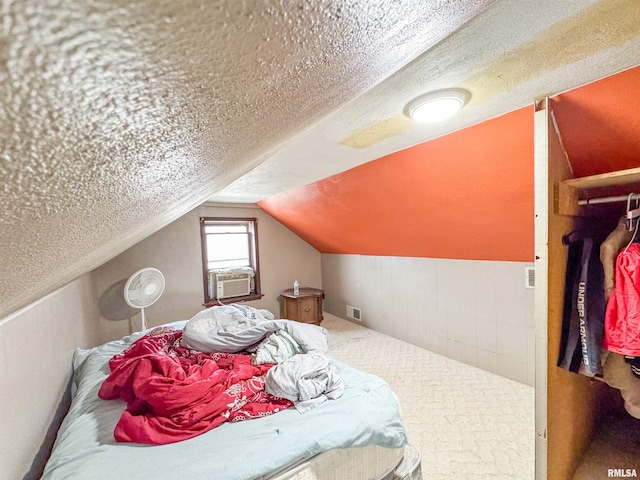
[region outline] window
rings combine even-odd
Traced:
[[[257,220],[253,218],[234,218],[200,217],[205,301],[205,305],[213,305],[261,298],[258,257],[258,247]]]

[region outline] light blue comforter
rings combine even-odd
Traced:
[[[120,443],[113,440],[113,430],[125,406],[123,401],[106,401],[98,398],[97,391],[109,372],[107,362],[113,355],[122,351],[141,334],[137,334],[88,350],[78,350],[74,358],[76,391],[71,408],[60,429],[54,450],[44,472],[43,480],[77,479],[105,480],[114,479],[158,480],[180,478],[222,480],[244,480],[254,478],[300,460],[334,448],[359,447],[374,444],[390,448],[398,448],[406,445],[406,436],[394,395],[385,381],[373,375],[359,371],[335,360],[345,384],[344,394],[336,400],[330,400],[303,414],[292,408],[267,417],[235,423],[226,423],[198,437],[169,445],[154,446]]]

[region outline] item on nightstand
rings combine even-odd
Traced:
[[[322,311],[322,301],[324,297],[324,291],[320,289],[304,287],[300,287],[297,295],[293,289],[288,289],[282,292],[279,298],[280,304],[280,318],[319,325],[323,318]]]
[[[299,284],[297,280],[295,281],[294,282],[293,291],[294,295],[299,295]]]

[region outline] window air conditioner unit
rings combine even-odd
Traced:
[[[221,299],[248,295],[251,291],[251,276],[248,274],[215,274],[216,296],[217,299]]]

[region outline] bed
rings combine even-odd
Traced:
[[[212,429],[182,441],[155,445],[115,441],[114,432],[127,406],[123,399],[103,400],[97,394],[110,375],[109,361],[115,356],[128,351],[135,341],[147,338],[148,332],[139,332],[88,350],[77,349],[73,361],[73,397],[70,409],[59,430],[55,444],[42,476],[42,480],[83,479],[106,480],[128,478],[161,480],[167,478],[220,479],[226,480],[381,479],[420,479],[419,454],[407,441],[396,398],[388,385],[378,377],[355,369],[336,360],[332,361],[344,382],[344,388],[339,398],[327,400],[305,411],[291,407],[272,414],[237,422],[225,422]],[[175,322],[162,327],[181,330],[188,322]]]

